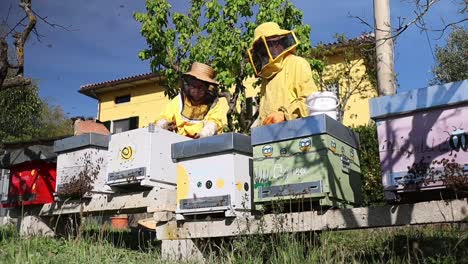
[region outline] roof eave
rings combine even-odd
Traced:
[[[153,73],[153,74],[142,76],[140,76],[133,78],[119,80],[83,86],[77,91],[80,93],[95,99],[98,99],[98,95],[100,91],[107,90],[105,91],[112,90],[117,90],[123,88],[136,87],[134,86],[153,82],[157,83],[160,82],[165,78],[161,74]]]

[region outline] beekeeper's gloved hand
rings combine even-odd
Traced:
[[[202,138],[215,135],[217,131],[217,126],[214,122],[208,121],[204,121],[204,125],[202,129],[198,135],[200,139],[201,138]]]
[[[156,122],[156,126],[170,131],[177,132],[177,128],[175,123],[173,122],[169,122],[169,121],[165,119],[162,119]]]
[[[268,115],[263,121],[263,125],[268,125],[282,122],[286,120],[285,117],[284,113],[280,111],[276,112],[274,112]]]

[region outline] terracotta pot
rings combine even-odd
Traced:
[[[117,216],[111,217],[111,226],[115,229],[129,229],[128,216],[124,215],[119,215]]]

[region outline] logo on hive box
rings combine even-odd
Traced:
[[[299,148],[302,152],[306,152],[310,150],[311,146],[311,139],[309,138],[304,138],[299,141]]]
[[[454,129],[451,134],[450,132],[449,144],[452,150],[460,151],[460,147],[463,151],[468,151],[468,136],[465,132],[463,128],[457,128],[459,129]]]
[[[129,160],[133,158],[134,152],[133,148],[130,146],[125,146],[120,152],[120,157],[125,160]]]
[[[265,157],[271,157],[273,153],[273,147],[270,145],[265,145],[264,147],[263,145],[262,152]]]
[[[336,142],[333,138],[331,141],[331,151],[335,153],[336,151]]]

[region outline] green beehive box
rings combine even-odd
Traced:
[[[361,202],[361,175],[359,159],[359,140],[357,134],[333,119],[324,114],[252,129],[254,192],[254,200],[257,207],[268,203],[309,201],[318,203],[323,206],[345,207],[354,206]]]

